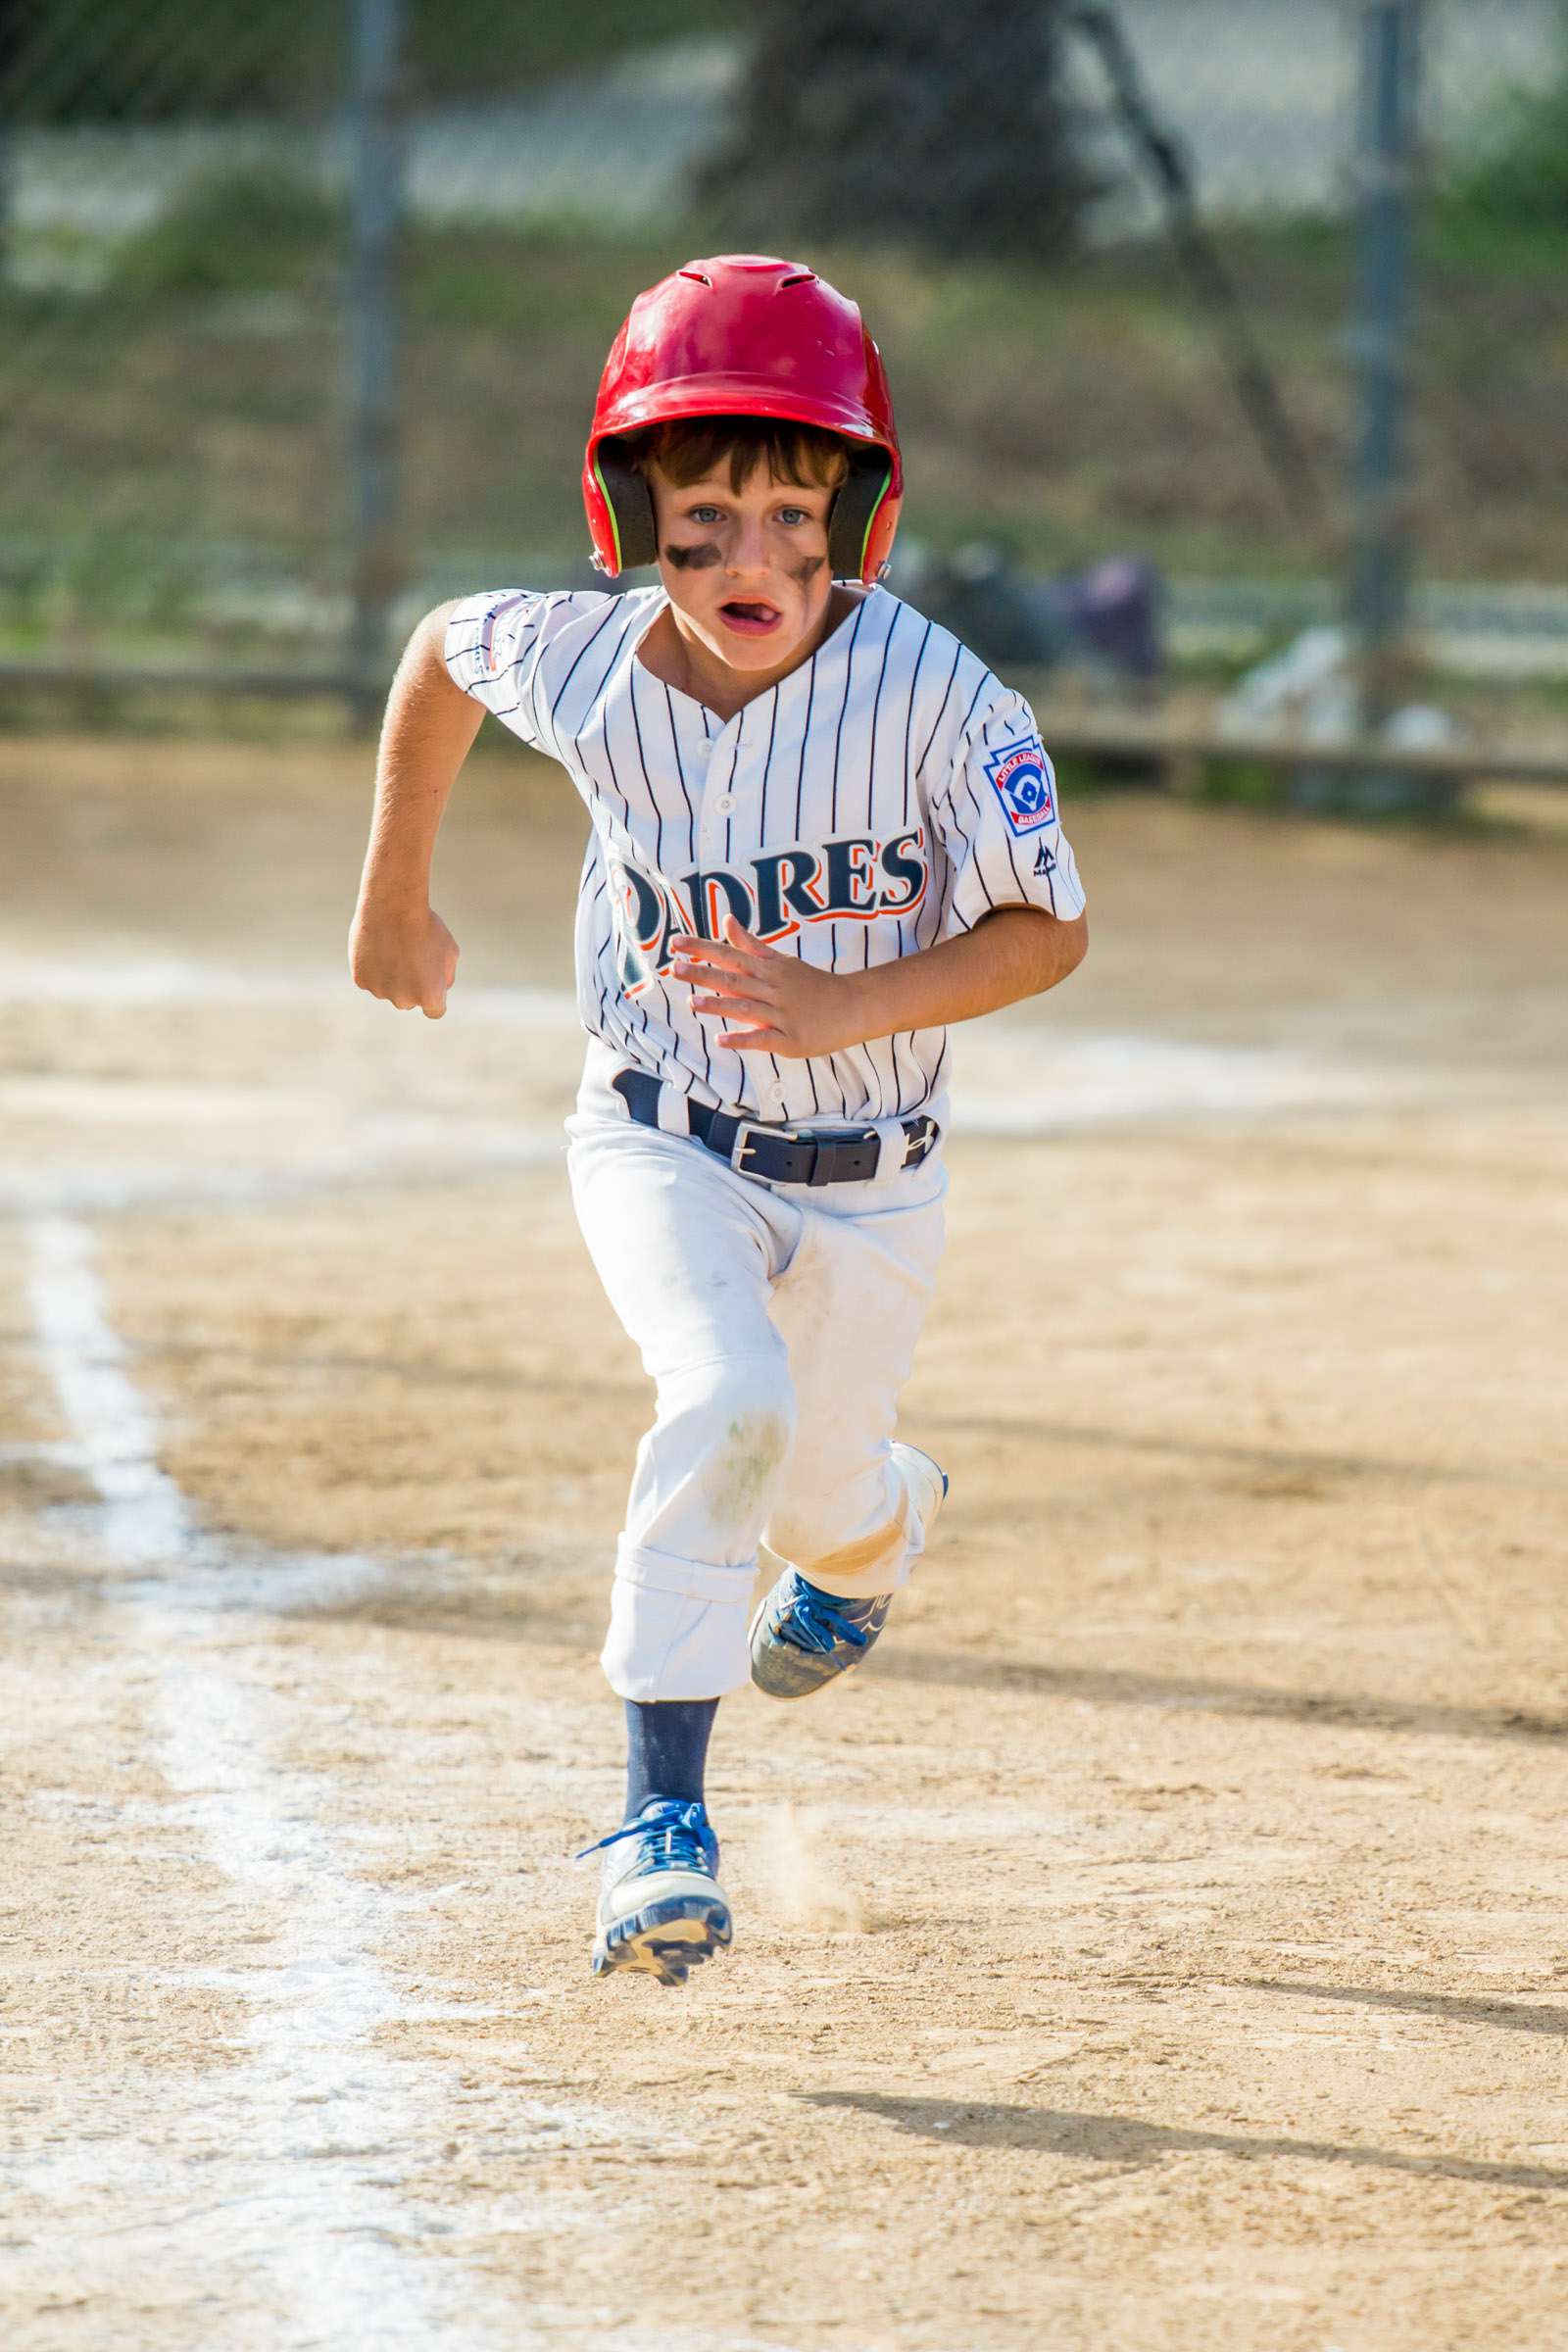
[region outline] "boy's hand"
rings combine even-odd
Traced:
[[[719,1015],[729,1024],[715,1042],[740,1052],[757,1051],[793,1058],[830,1054],[864,1038],[855,987],[865,975],[827,972],[758,941],[733,915],[727,915],[721,942],[703,941],[688,935],[671,937],[674,978],[694,984],[692,1005],[695,1012]]]
[[[394,909],[379,902],[362,900],[351,930],[349,948],[350,974],[357,986],[402,1010],[419,1008],[431,1020],[444,1016],[447,995],[455,980],[459,956],[458,945],[445,924],[429,906],[405,905]]]

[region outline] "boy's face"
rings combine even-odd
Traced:
[[[715,469],[689,486],[675,487],[655,463],[648,477],[655,510],[661,577],[685,628],[731,668],[751,673],[776,671],[820,625],[831,594],[827,519],[835,493],[830,489],[772,480],[763,463],[756,465],[738,492],[732,487],[726,460]]]

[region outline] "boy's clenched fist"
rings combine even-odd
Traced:
[[[438,914],[429,906],[391,907],[376,901],[361,902],[350,933],[349,952],[350,974],[358,987],[403,1010],[419,1009],[431,1020],[444,1016],[447,996],[455,981],[459,956],[458,944]]]

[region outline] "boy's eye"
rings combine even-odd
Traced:
[[[785,523],[809,521],[810,517],[808,510],[798,507],[789,507],[780,511],[779,519]]]
[[[720,511],[715,507],[705,505],[688,511],[687,519],[698,523],[721,520]]]

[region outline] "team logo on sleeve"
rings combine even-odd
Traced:
[[[499,672],[504,662],[504,653],[496,647],[497,626],[518,608],[532,605],[541,601],[537,592],[523,591],[509,597],[493,606],[485,616],[477,649],[482,656],[485,671],[492,676]],[[506,633],[503,629],[503,644],[506,640]]]
[[[1005,812],[1013,835],[1026,835],[1054,820],[1054,770],[1037,735],[998,747],[987,756],[984,765]]]

